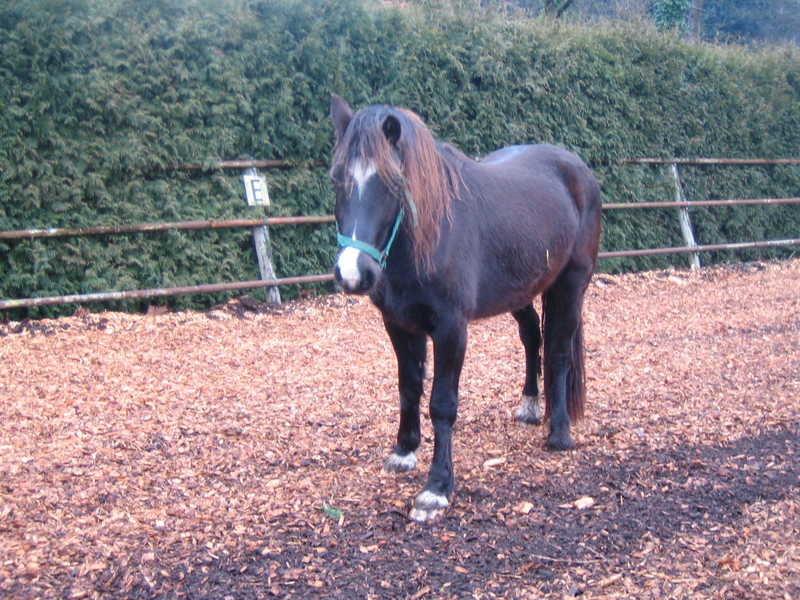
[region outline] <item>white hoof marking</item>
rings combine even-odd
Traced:
[[[404,472],[412,470],[416,467],[417,460],[414,452],[410,452],[409,454],[400,456],[396,453],[392,453],[386,461],[384,465],[384,470],[391,472]]]
[[[544,415],[544,410],[540,402],[539,396],[533,396],[523,395],[521,404],[515,414],[516,420],[527,423],[538,424],[542,422]]]
[[[410,519],[422,523],[434,520],[440,516],[449,505],[448,499],[444,496],[426,490],[419,494],[416,499],[414,505],[409,514]]]

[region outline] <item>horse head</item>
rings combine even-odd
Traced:
[[[384,105],[369,106],[354,113],[344,100],[334,94],[331,104],[331,116],[337,137],[330,174],[336,196],[335,212],[340,250],[334,270],[336,280],[345,292],[365,294],[373,290],[386,267],[397,238],[405,234],[418,273],[431,268],[431,257],[437,245],[442,220],[450,217],[450,206],[457,174],[444,160],[431,133],[418,116],[410,111]]]
[[[336,197],[335,213],[338,231],[337,238],[340,249],[334,270],[336,281],[346,293],[368,294],[378,282],[405,216],[402,177],[396,146],[400,131],[400,123],[393,114],[378,115],[376,110],[365,109],[354,115],[348,105],[338,96],[333,96],[331,115],[336,129],[337,149],[331,173],[331,178]],[[370,130],[380,124],[379,135]]]

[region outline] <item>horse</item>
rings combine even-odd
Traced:
[[[335,198],[338,250],[334,270],[335,281],[345,293],[367,295],[379,310],[397,359],[400,414],[396,443],[383,468],[398,473],[414,469],[420,440],[420,401],[423,391],[428,336],[433,344],[433,375],[429,409],[434,435],[433,456],[425,486],[412,503],[409,518],[422,523],[439,518],[451,503],[454,487],[452,432],[457,415],[459,381],[466,349],[468,322],[510,312],[516,320],[525,356],[526,373],[517,420],[534,425],[550,420],[546,445],[558,451],[575,448],[569,425],[584,414],[585,384],[582,308],[585,291],[595,268],[601,227],[600,186],[587,166],[577,155],[552,145],[518,145],[501,148],[476,161],[449,144],[437,141],[419,116],[412,111],[388,105],[371,105],[354,112],[343,98],[332,95],[330,113],[336,135],[330,171]],[[538,377],[542,374],[542,344],[545,408],[540,403]],[[533,299],[542,295],[542,323],[533,305]]]

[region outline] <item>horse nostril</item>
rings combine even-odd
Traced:
[[[339,264],[336,264],[334,270],[334,277],[336,282],[340,284],[342,283],[342,277],[340,269],[338,265]]]

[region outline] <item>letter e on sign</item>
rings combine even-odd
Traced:
[[[269,206],[269,198],[267,184],[264,178],[258,175],[243,175],[243,180],[245,188],[248,205],[254,206],[258,205]]]

